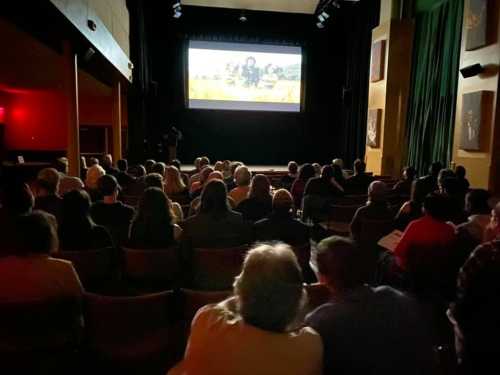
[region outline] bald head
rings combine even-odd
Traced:
[[[223,174],[219,171],[215,170],[217,171],[212,172],[208,177],[207,182],[214,180],[223,180],[224,178]]]
[[[384,201],[386,197],[387,191],[387,186],[384,182],[380,181],[374,181],[369,185],[368,192],[368,196],[370,201],[375,202],[380,201]]]

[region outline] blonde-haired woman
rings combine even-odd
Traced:
[[[199,310],[193,321],[189,340],[184,360],[180,364],[170,371],[168,375],[189,374],[217,375],[223,374],[240,375],[266,374],[273,375],[318,375],[322,373],[322,344],[320,336],[312,329],[307,327],[296,328],[305,298],[300,267],[294,254],[288,245],[280,243],[273,245],[265,244],[257,246],[248,252],[241,273],[236,279],[234,285],[234,296],[219,304],[206,306]]]
[[[165,185],[164,190],[166,194],[170,197],[174,196],[178,196],[188,194],[187,188],[182,179],[180,171],[174,166],[167,166],[165,174]]]

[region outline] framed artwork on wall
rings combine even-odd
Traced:
[[[466,35],[466,44],[465,49],[469,51],[478,49],[487,45],[490,43],[489,36],[489,29],[492,27],[489,24],[489,14],[488,10],[489,6],[489,0],[467,0],[465,5],[466,7],[465,17]]]
[[[492,97],[491,92],[487,91],[478,91],[476,92],[468,93],[463,95],[462,112],[462,122],[460,142],[460,149],[470,151],[481,151],[482,141],[482,134],[488,126],[489,118],[489,98]]]
[[[367,138],[366,143],[369,147],[374,148],[380,148],[380,132],[382,113],[382,109],[368,109],[367,130]]]
[[[371,52],[372,60],[371,58],[370,82],[376,82],[380,81],[384,79],[385,63],[385,56],[386,40],[380,40],[373,43]]]

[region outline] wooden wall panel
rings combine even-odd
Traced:
[[[474,77],[464,78],[459,74],[456,117],[453,153],[453,164],[462,165],[467,168],[469,181],[473,187],[490,189],[500,193],[500,113],[499,94],[500,85],[499,74],[500,52],[500,24],[499,20],[500,10],[500,0],[489,0],[491,6],[488,10],[490,15],[494,33],[491,44],[473,51],[465,51],[466,35],[466,23],[468,7],[468,0],[465,0],[464,17],[460,63],[461,68],[474,64],[479,63],[487,67],[485,73]],[[460,149],[460,140],[462,129],[462,106],[463,94],[477,91],[492,91],[492,98],[489,118],[483,125],[489,128],[483,128],[485,146],[478,152],[465,151]]]

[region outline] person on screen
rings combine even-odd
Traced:
[[[244,87],[257,87],[259,83],[260,79],[260,74],[259,69],[256,65],[256,60],[252,55],[246,59],[246,63],[242,68],[242,76],[245,80],[244,81]]]

